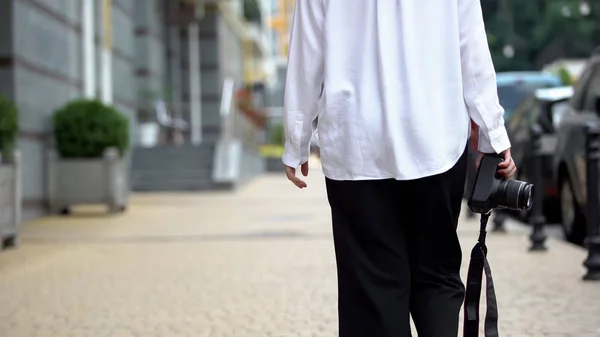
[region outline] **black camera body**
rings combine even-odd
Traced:
[[[514,180],[505,180],[498,172],[498,166],[503,160],[502,156],[495,154],[485,154],[482,158],[476,175],[468,205],[472,212],[476,213],[485,214],[496,208],[503,208],[513,210],[529,210],[533,202],[533,195],[534,185],[525,182]]]

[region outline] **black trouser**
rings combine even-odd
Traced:
[[[468,200],[472,191],[473,184],[477,174],[477,166],[476,162],[477,160],[478,152],[469,146],[467,152],[467,160],[466,177],[464,197],[465,200]]]
[[[445,173],[416,180],[404,181],[388,180],[338,181],[326,179],[327,191],[332,211],[334,240],[337,264],[338,284],[339,337],[410,337],[410,315],[412,315],[419,337],[456,337],[458,333],[459,312],[464,298],[464,287],[459,274],[462,254],[456,230],[460,211],[466,172],[466,152],[454,167]]]
[[[467,153],[467,162],[466,177],[464,194],[463,196],[464,200],[468,200],[470,197],[475,180],[477,173],[477,166],[476,162],[477,162],[478,153],[473,147],[469,145]],[[475,213],[467,209],[467,214],[469,218],[475,217]]]

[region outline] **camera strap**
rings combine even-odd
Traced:
[[[484,329],[484,337],[498,337],[498,313],[497,304],[491,270],[487,258],[487,247],[485,243],[487,223],[491,213],[481,215],[479,236],[477,244],[473,248],[471,252],[470,261],[468,272],[464,305],[464,337],[479,337],[479,308],[482,286],[482,278],[484,271],[486,278],[486,297],[487,305]]]

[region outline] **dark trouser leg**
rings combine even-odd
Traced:
[[[469,198],[472,191],[473,184],[477,173],[477,169],[476,164],[478,153],[469,146],[467,150],[467,162],[465,186],[464,198],[467,199]]]
[[[461,248],[456,230],[461,207],[461,202],[465,181],[467,158],[466,152],[456,165],[450,170],[442,174],[417,180],[407,182],[408,192],[413,196],[407,199],[408,211],[404,220],[409,227],[409,250],[411,265],[411,296],[410,309],[419,337],[456,337],[458,333],[459,313],[464,297],[464,286],[459,275],[462,256]]]
[[[333,227],[338,277],[338,289],[339,337],[410,337],[410,318],[409,314],[410,286],[409,265],[404,230],[398,209],[397,181],[391,180],[361,181],[334,181],[327,179],[327,192],[332,211]]]
[[[477,173],[477,163],[476,165],[478,154],[476,151],[472,150],[469,145],[469,151],[467,156],[466,183],[465,182],[466,187],[464,197],[465,200],[469,200]],[[475,214],[467,207],[467,214],[468,218],[474,218]]]

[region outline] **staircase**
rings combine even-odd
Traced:
[[[212,178],[213,165],[216,145],[212,143],[207,143],[197,146],[192,145],[176,146],[165,146],[150,148],[134,148],[131,165],[131,182],[133,191],[193,191],[213,189],[217,187]]]
[[[248,117],[238,111],[234,104],[235,84],[233,78],[229,77],[224,80],[220,109],[221,132],[219,139],[214,142],[206,142],[196,146],[188,144],[181,146],[167,145],[150,148],[137,147],[132,151],[130,176],[131,186],[134,192],[152,191],[157,192],[176,191],[231,190],[265,172],[265,160],[260,156],[259,147],[264,138],[264,131],[260,127],[256,127]]]

